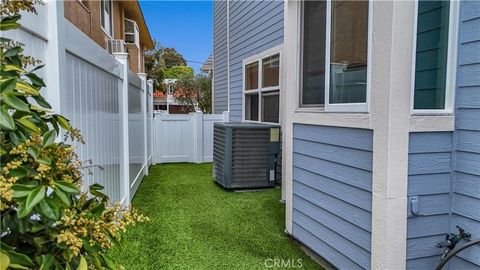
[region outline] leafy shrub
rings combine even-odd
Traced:
[[[0,65],[0,125],[1,129],[0,140],[0,203],[1,233],[0,270],[9,269],[117,269],[116,265],[106,254],[107,250],[119,242],[128,225],[148,220],[133,209],[110,203],[108,198],[102,191],[103,187],[97,184],[90,186],[87,191],[82,192],[82,164],[76,155],[74,147],[67,142],[74,141],[84,142],[78,130],[72,128],[68,120],[61,115],[53,113],[49,104],[41,95],[40,89],[46,85],[35,73],[37,61],[23,54],[22,46],[18,42],[2,37],[0,41],[1,46]],[[2,31],[18,28],[20,19],[19,10],[34,11],[34,1],[2,1],[2,19],[0,25]],[[61,132],[65,135],[64,141],[60,142],[56,138]]]

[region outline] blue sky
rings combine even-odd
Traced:
[[[212,28],[213,6],[212,1],[161,1],[143,0],[140,4],[152,38],[158,41],[165,47],[173,47],[182,54],[186,60],[202,62],[206,60],[212,51]],[[186,64],[193,67],[197,73],[202,63],[189,62]]]

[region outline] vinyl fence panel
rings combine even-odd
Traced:
[[[223,114],[211,115],[205,115],[198,112],[187,114],[175,114],[155,113],[154,122],[154,163],[189,162],[201,163],[206,162],[211,162],[213,157],[213,126],[214,122],[221,122],[225,120]]]

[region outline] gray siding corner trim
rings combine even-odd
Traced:
[[[370,269],[371,263],[371,238],[372,184],[372,148],[373,132],[369,130],[298,124],[294,124],[293,143],[293,228],[292,233],[294,237],[336,267],[343,269]]]

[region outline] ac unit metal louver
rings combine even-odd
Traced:
[[[235,122],[221,123],[214,123],[213,170],[213,177],[216,182],[222,186],[229,189],[240,189],[251,188],[274,187],[276,179],[276,163],[280,150],[280,126],[257,123],[243,123]]]

